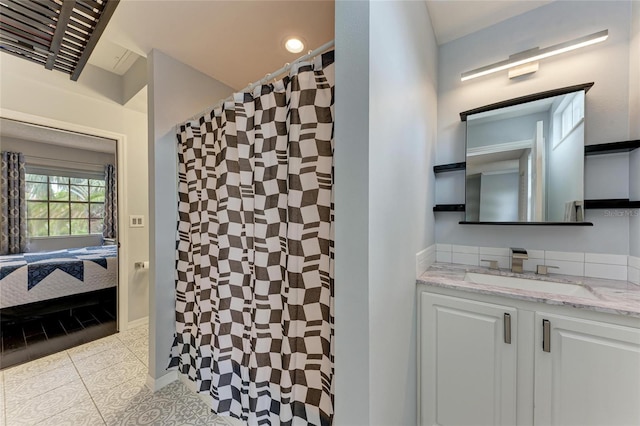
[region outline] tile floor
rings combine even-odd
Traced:
[[[0,425],[68,425],[72,426],[87,425],[209,425],[230,426],[228,420],[214,415],[203,402],[180,382],[174,382],[154,394],[146,386],[148,350],[148,326],[141,326],[24,364],[0,371]]]

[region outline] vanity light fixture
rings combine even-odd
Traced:
[[[510,72],[509,78],[537,71],[537,61],[566,52],[601,42],[607,39],[609,31],[605,29],[601,31],[542,49],[535,48],[512,55],[506,60],[469,71],[461,74],[461,81],[465,81],[500,71],[525,66],[520,71]]]
[[[285,46],[286,50],[292,53],[299,53],[303,51],[304,49],[304,44],[302,40],[301,39],[292,37],[292,38],[287,39],[285,42]]]

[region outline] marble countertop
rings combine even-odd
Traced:
[[[627,281],[607,280],[603,279],[555,274],[543,275],[538,275],[532,272],[514,273],[508,270],[492,270],[487,268],[465,265],[435,263],[417,279],[417,283],[432,286],[459,290],[481,294],[502,296],[517,299],[554,305],[562,305],[608,313],[631,316],[640,318],[640,286]],[[482,284],[465,281],[464,277],[467,272],[522,278],[534,280],[578,284],[584,286],[596,296],[596,300],[570,295],[562,295]]]

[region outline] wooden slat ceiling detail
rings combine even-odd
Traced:
[[[54,69],[69,74],[71,79],[76,81],[80,75],[98,41],[116,8],[119,0],[0,0],[0,51],[38,63],[50,70]]]

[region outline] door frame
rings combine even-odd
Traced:
[[[118,302],[117,311],[117,323],[118,331],[125,331],[128,327],[128,295],[129,291],[128,274],[128,224],[125,218],[127,207],[126,164],[125,149],[126,135],[119,133],[35,115],[7,109],[0,107],[0,118],[4,118],[61,130],[114,140],[116,144],[118,206],[117,210],[118,216],[118,269],[117,298]]]

